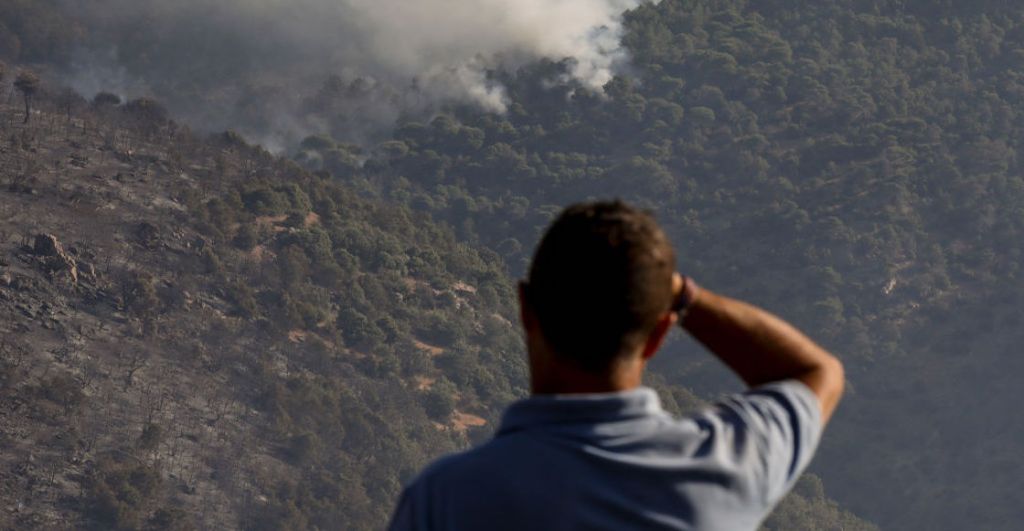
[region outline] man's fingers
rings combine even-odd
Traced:
[[[683,289],[684,285],[684,280],[681,274],[675,271],[672,278],[673,308],[676,308],[679,300],[682,294]]]

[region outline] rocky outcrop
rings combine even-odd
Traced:
[[[57,237],[51,234],[38,234],[35,239],[33,249],[33,253],[38,256],[49,257],[61,256],[66,254],[62,246]]]
[[[49,234],[38,234],[35,239],[32,251],[35,255],[41,257],[46,270],[52,277],[66,272],[75,285],[79,280],[79,268],[75,259],[68,253],[55,235]],[[90,265],[89,274],[95,275]]]

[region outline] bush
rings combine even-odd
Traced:
[[[145,426],[137,442],[138,447],[142,450],[151,451],[157,449],[163,437],[163,430],[159,425],[150,423]]]
[[[119,106],[122,102],[120,96],[109,92],[98,92],[93,99],[92,103],[94,107],[100,108],[109,107],[114,107]]]
[[[385,340],[386,336],[375,323],[370,321],[365,315],[352,308],[345,308],[339,313],[337,325],[341,330],[346,344],[362,349],[370,349]]]
[[[152,510],[151,504],[162,483],[160,475],[157,471],[141,463],[123,463],[106,458],[99,461],[88,475],[85,486],[86,494],[90,502],[87,516],[109,529],[138,529],[145,519],[145,515]]]
[[[294,436],[289,440],[287,448],[287,454],[292,463],[298,465],[305,465],[318,462],[323,446],[318,436],[314,433],[307,431]]]
[[[156,280],[151,274],[139,272],[141,273],[135,273],[125,286],[123,291],[124,301],[128,310],[139,316],[148,315],[157,311],[159,304],[156,287]],[[209,248],[205,251],[209,252]]]
[[[55,375],[44,381],[41,385],[44,397],[62,407],[65,415],[67,415],[84,401],[85,395],[82,390],[82,385],[70,374]]]
[[[260,232],[255,223],[242,223],[232,241],[233,245],[243,251],[249,251],[259,243]]]
[[[456,398],[459,394],[457,387],[452,381],[442,375],[433,384],[430,389],[420,394],[420,402],[428,416],[432,419],[438,422],[444,423],[448,422],[449,417],[456,407],[457,403]]]
[[[229,284],[227,294],[228,298],[234,305],[239,316],[248,319],[258,316],[259,311],[259,307],[256,301],[255,294],[251,287],[248,284],[241,281],[236,281]]]

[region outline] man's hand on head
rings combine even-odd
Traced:
[[[677,307],[684,285],[684,277],[678,272],[674,272],[672,278],[673,302],[673,309]]]
[[[673,286],[673,302],[672,311],[677,315],[677,321],[681,326],[688,310],[694,303],[698,296],[700,289],[692,278],[684,276],[677,272],[673,274],[672,284]]]

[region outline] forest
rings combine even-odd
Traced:
[[[245,528],[380,528],[402,483],[431,458],[485,439],[505,404],[526,392],[512,291],[542,230],[563,204],[596,197],[620,197],[653,210],[676,244],[684,271],[716,291],[755,302],[797,324],[844,359],[849,390],[807,478],[764,526],[769,529],[1014,529],[1023,515],[1014,495],[1022,486],[1024,424],[1014,410],[1024,296],[1021,274],[1024,185],[1019,163],[1024,85],[1024,8],[1010,2],[665,0],[626,12],[623,39],[632,67],[597,91],[568,76],[574,61],[543,60],[487,74],[507,91],[508,111],[502,114],[455,102],[428,109],[399,109],[389,127],[350,133],[361,105],[395,99],[388,86],[328,73],[314,86],[279,84],[300,95],[287,112],[322,117],[320,128],[287,146],[285,161],[231,133],[202,134],[202,125],[169,121],[216,102],[221,56],[204,56],[151,94],[74,97],[61,89],[61,75],[79,47],[129,37],[102,32],[57,3],[0,0],[0,55],[7,63],[3,177],[9,191],[32,187],[67,196],[76,185],[71,178],[44,179],[59,144],[114,157],[130,148],[159,160],[145,163],[155,177],[189,174],[188,187],[156,181],[182,210],[136,212],[124,220],[134,244],[79,241],[125,257],[102,271],[123,332],[159,356],[137,376],[173,396],[174,382],[160,382],[156,366],[206,373],[227,441],[199,444],[196,429],[174,425],[172,412],[197,407],[184,400],[116,437],[87,404],[106,402],[126,411],[141,401],[139,384],[123,385],[113,376],[87,378],[83,367],[34,353],[28,335],[5,347],[4,396],[36,390],[34,422],[56,406],[54,426],[99,434],[76,484],[77,503],[55,504],[59,516],[97,527],[202,527],[214,521]],[[740,384],[681,334],[656,359],[650,381],[675,413],[737,389]],[[34,101],[43,118],[22,126],[15,64],[34,69],[46,80]],[[164,43],[123,47],[119,59],[126,70],[144,76],[175,51]],[[158,251],[173,232],[207,242],[170,261]],[[254,92],[239,130],[274,126]],[[190,451],[184,488],[170,456],[179,443]],[[104,354],[99,364],[132,368],[131,355]],[[182,490],[199,489],[213,502],[201,512]],[[47,394],[41,381],[56,378],[75,393]],[[44,222],[41,216],[4,229],[19,236]],[[45,295],[88,306],[81,291]],[[6,202],[42,200],[19,192]],[[218,35],[207,34],[203,47],[217,48]],[[23,184],[27,173],[39,173],[39,184]],[[10,237],[5,252],[22,252]],[[199,412],[216,419],[216,406]]]

